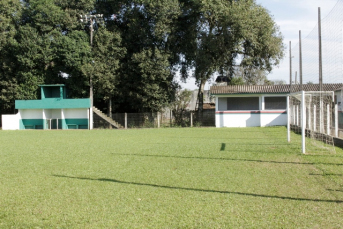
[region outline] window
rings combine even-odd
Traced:
[[[259,110],[259,97],[230,97],[228,98],[227,99],[227,110]]]
[[[285,110],[287,105],[287,98],[285,97],[264,97],[265,109],[266,110]]]

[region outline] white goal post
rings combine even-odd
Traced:
[[[306,154],[306,140],[316,143],[321,142],[322,145],[333,146],[333,135],[338,136],[338,114],[337,105],[334,105],[334,91],[302,91],[300,92],[292,93],[287,96],[287,139],[289,143],[291,140],[291,130],[301,135],[301,146],[302,153]]]

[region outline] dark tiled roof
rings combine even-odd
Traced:
[[[218,86],[213,86],[210,88],[210,92],[212,95],[225,94],[253,94],[268,93],[283,94],[290,93],[290,85],[286,84],[288,85],[240,85]],[[343,87],[343,84],[323,84],[323,91],[334,91],[339,89]],[[304,84],[303,86],[303,90],[306,91],[319,91],[319,84]],[[292,92],[296,92],[301,91],[300,89],[300,85],[292,85]]]

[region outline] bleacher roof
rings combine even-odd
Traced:
[[[265,94],[263,93],[270,94],[287,94],[291,92],[296,92],[300,91],[300,84],[294,85],[285,84],[287,85],[240,85],[218,86],[214,86],[210,87],[210,93],[213,95],[236,94]],[[323,84],[323,91],[335,91],[342,88],[343,84]],[[319,91],[319,84],[303,84],[302,87],[304,91]]]

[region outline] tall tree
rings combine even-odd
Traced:
[[[13,63],[14,61],[14,56],[12,55],[14,51],[13,48],[16,42],[14,37],[20,24],[21,14],[23,8],[19,0],[2,0],[0,3],[0,115],[6,113],[14,113],[14,101],[18,94],[17,90],[18,86],[18,82],[14,76],[14,71],[16,67]]]
[[[254,68],[267,71],[271,71],[273,66],[277,65],[283,56],[283,50],[282,37],[278,28],[266,9],[259,5],[253,0],[235,0],[226,1],[206,0],[200,1],[184,0],[180,0],[183,4],[183,13],[180,18],[177,35],[175,39],[182,41],[177,50],[181,57],[179,61],[182,66],[182,72],[184,77],[188,77],[187,73],[187,69],[192,70],[197,83],[199,87],[198,99],[199,103],[199,111],[201,114],[203,103],[203,92],[205,83],[215,74],[225,75],[231,77],[234,71],[234,67],[238,65],[243,66],[250,66]]]
[[[109,12],[104,15],[111,15],[117,19],[111,24],[117,26],[122,35],[122,45],[126,48],[127,52],[121,62],[120,74],[118,78],[118,87],[121,90],[116,90],[115,106],[122,111],[131,112],[157,111],[170,102],[174,95],[175,89],[174,74],[169,60],[171,55],[168,43],[171,35],[174,23],[179,13],[179,5],[177,0],[160,0],[156,1],[142,0],[127,0],[119,2],[107,2],[109,6],[104,8],[117,10],[114,12]],[[102,1],[101,5],[103,9],[106,2]]]
[[[102,27],[98,31],[95,37],[93,51],[94,70],[93,75],[94,83],[95,85],[96,97],[106,101],[108,105],[108,114],[111,118],[112,110],[112,98],[116,88],[117,81],[118,75],[119,63],[125,54],[126,50],[125,48],[121,47],[121,38],[119,33],[114,31],[109,31]]]

